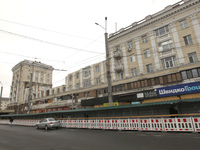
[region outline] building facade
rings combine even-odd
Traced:
[[[191,98],[200,100],[200,48],[200,0],[183,0],[175,4],[168,6],[164,9],[137,22],[132,23],[130,26],[123,28],[116,32],[109,35],[108,42],[110,57],[110,65],[112,85],[112,90],[114,105],[129,105],[162,102],[167,102],[191,99]],[[53,88],[39,89],[39,93],[32,97],[32,101],[31,113],[35,113],[51,111],[63,110],[81,108],[103,107],[108,106],[108,97],[106,71],[106,61],[101,61],[103,62],[96,63],[71,73],[66,76],[65,81],[66,81],[65,85]],[[14,91],[11,86],[11,98],[13,102],[16,100],[17,90]],[[21,94],[20,96],[24,98]]]
[[[6,110],[7,109],[7,105],[9,102],[9,98],[3,97],[1,97],[0,100],[0,110]]]
[[[14,109],[16,113],[26,112],[27,110],[27,106],[30,87],[31,89],[31,99],[35,99],[41,97],[46,96],[44,92],[40,92],[52,88],[52,75],[53,67],[42,63],[34,61],[25,60],[15,65],[12,69],[13,75],[12,82],[10,90],[10,97],[9,102],[8,109]],[[32,85],[29,84],[32,82]]]

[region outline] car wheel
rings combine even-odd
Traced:
[[[57,130],[59,127],[56,127]]]
[[[38,125],[36,125],[36,129],[39,129]]]
[[[48,130],[48,126],[45,126],[45,130]]]

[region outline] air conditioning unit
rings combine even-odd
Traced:
[[[130,52],[132,49],[133,48],[128,48],[128,52]]]

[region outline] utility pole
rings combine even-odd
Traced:
[[[108,40],[107,25],[107,17],[105,17],[105,28],[100,25],[97,23],[94,24],[98,25],[104,29],[105,29],[105,35],[104,33],[105,37],[105,41],[106,55],[106,67],[107,75],[108,89],[108,93],[109,105],[112,106],[113,106],[113,102],[112,91],[112,84],[111,80],[110,67],[110,62],[109,53],[108,44]]]
[[[71,96],[72,96],[72,110],[73,108],[73,92]]]
[[[32,72],[31,70],[30,77],[30,81],[29,90],[28,103],[28,114],[30,114],[30,103],[32,90]]]

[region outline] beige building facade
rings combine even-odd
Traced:
[[[175,4],[166,7],[162,10],[152,15],[148,15],[143,19],[128,26],[123,28],[116,32],[109,35],[108,41],[110,58],[110,67],[111,73],[113,101],[119,105],[122,104],[147,103],[163,101],[169,101],[190,98],[200,98],[199,90],[200,86],[200,12],[200,4],[199,0],[183,0]],[[32,94],[32,102],[31,113],[35,113],[71,109],[97,107],[103,107],[108,101],[106,69],[106,60],[80,69],[67,75],[65,79],[65,85],[53,88],[49,86],[39,88],[35,94]],[[26,99],[25,92],[16,92],[19,90],[13,90],[14,87],[26,87],[26,81],[19,85],[14,77],[12,84],[11,91],[11,102],[18,102],[16,97],[20,97],[20,102]],[[186,86],[190,91],[188,95],[188,92],[179,93],[183,90],[182,86]],[[14,75],[17,76],[21,67],[15,67]],[[49,79],[51,85],[52,78]],[[48,81],[46,77],[45,82]]]
[[[53,67],[42,63],[34,61],[25,60],[15,65],[12,69],[13,75],[12,82],[10,90],[10,96],[9,103],[8,107],[10,107],[10,109],[16,109],[17,112],[19,112],[27,110],[28,97],[29,97],[30,84],[31,80],[32,80],[31,99],[34,99],[45,96],[45,93],[40,91],[42,91],[53,88],[52,87],[52,75]],[[31,78],[32,75],[32,79]]]

